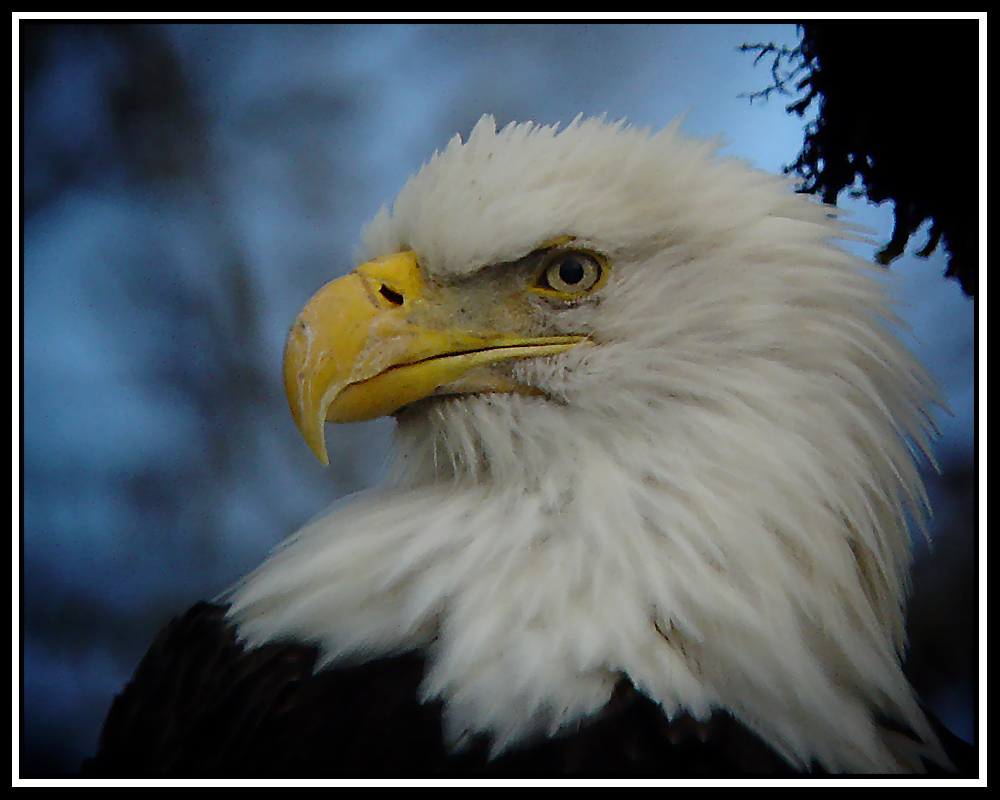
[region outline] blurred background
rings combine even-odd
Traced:
[[[737,49],[744,43],[797,44],[796,27],[782,24],[521,25],[192,24],[136,25],[22,23],[20,27],[23,181],[21,568],[20,572],[21,696],[20,769],[22,774],[73,773],[95,749],[103,717],[160,627],[200,599],[212,599],[263,560],[268,550],[335,499],[375,482],[391,437],[391,420],[327,428],[332,467],[322,470],[294,427],[283,396],[280,366],[284,334],[303,303],[320,285],[350,270],[358,230],[427,158],[456,132],[466,135],[484,111],[506,121],[568,122],[582,112],[658,129],[682,114],[688,134],[725,137],[725,151],[775,173],[796,159],[808,119],[787,114],[785,98],[747,99],[771,83],[769,64]],[[938,414],[940,475],[928,469],[934,551],[919,542],[912,614],[910,673],[923,697],[958,735],[973,741],[978,669],[975,422],[975,304],[945,272],[941,254],[922,259],[906,254],[892,265],[916,354],[941,383],[951,414]],[[892,233],[892,209],[842,201],[883,245]],[[871,259],[876,244],[858,250]]]

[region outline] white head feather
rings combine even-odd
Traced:
[[[932,391],[923,373],[886,326],[888,296],[869,267],[830,242],[846,232],[825,207],[792,193],[786,181],[715,155],[716,144],[683,138],[674,125],[656,134],[599,119],[576,121],[562,130],[519,123],[500,130],[484,116],[465,143],[457,137],[407,182],[391,210],[382,209],[363,234],[366,259],[412,248],[432,274],[471,274],[486,265],[517,259],[556,237],[568,235],[607,256],[613,272],[599,299],[557,314],[556,330],[587,333],[597,346],[519,364],[518,375],[550,396],[483,395],[439,400],[399,414],[397,477],[388,487],[358,496],[302,530],[234,591],[232,615],[251,644],[291,635],[320,643],[327,663],[422,648],[430,660],[422,697],[443,700],[448,738],[457,743],[477,732],[491,734],[496,749],[579,722],[602,707],[623,674],[671,715],[725,708],[796,765],[857,772],[896,771],[920,766],[875,720],[878,715],[901,721],[928,742],[926,753],[939,758],[934,737],[900,668],[909,547],[903,509],[920,504],[923,493],[906,438],[923,445]]]

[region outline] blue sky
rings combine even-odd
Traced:
[[[24,749],[64,769],[93,751],[104,712],[159,626],[200,599],[213,597],[262,560],[270,548],[333,500],[375,481],[392,425],[387,420],[329,429],[332,469],[320,470],[291,424],[280,390],[280,361],[285,332],[300,306],[321,284],[349,270],[359,229],[433,152],[488,111],[501,123],[514,119],[552,123],[601,114],[658,129],[682,114],[688,134],[724,137],[724,151],[775,173],[794,159],[802,142],[802,120],[786,114],[782,97],[752,104],[742,95],[767,86],[770,71],[736,48],[744,42],[796,43],[792,25],[742,23],[695,25],[166,25],[153,31],[191,86],[208,156],[202,166],[173,179],[137,186],[123,178],[107,93],[122,82],[122,53],[92,37],[61,37],[25,99],[23,122],[25,196],[43,198],[25,218],[23,302],[23,517]],[[893,267],[918,356],[941,382],[953,414],[938,416],[940,457],[969,459],[974,437],[974,313],[955,282],[942,280],[943,260],[938,254],[925,261],[905,256]],[[891,233],[891,210],[846,204],[883,244]],[[222,374],[250,399],[233,405]]]

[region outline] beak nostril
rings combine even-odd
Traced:
[[[380,289],[380,294],[395,306],[400,306],[404,303],[404,297],[387,286],[383,284]]]

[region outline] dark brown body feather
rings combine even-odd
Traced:
[[[162,630],[107,716],[97,755],[83,764],[84,776],[349,777],[396,776],[710,776],[795,774],[793,768],[750,731],[726,714],[717,714],[705,724],[684,716],[669,723],[657,705],[622,680],[606,709],[579,730],[514,749],[490,760],[487,741],[477,740],[460,753],[450,753],[441,740],[441,704],[416,702],[425,662],[416,653],[313,673],[318,652],[313,646],[280,642],[247,651],[238,641],[222,606],[200,603]]]

